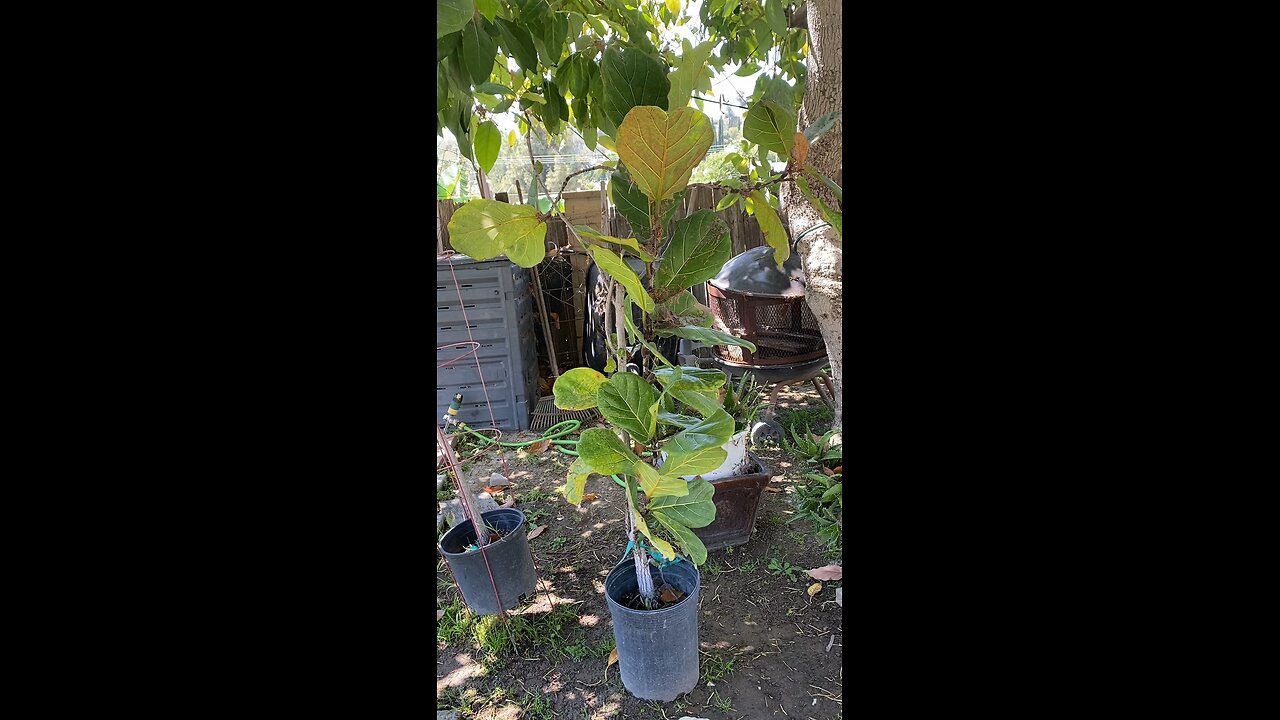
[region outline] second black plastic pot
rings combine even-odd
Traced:
[[[449,530],[440,540],[439,549],[445,558],[468,608],[480,615],[498,614],[499,608],[509,610],[534,594],[537,579],[525,529],[526,520],[523,512],[515,509],[500,509],[482,513],[482,522],[500,532],[502,537],[481,550],[465,551],[467,546],[475,542],[477,535],[470,521],[465,521]]]
[[[634,564],[628,560],[611,571],[605,582],[605,594],[610,609],[621,677],[624,687],[638,699],[668,702],[694,689],[699,677],[698,620],[697,608],[700,577],[696,567],[685,560],[660,570],[650,566],[655,588],[666,582],[687,595],[677,604],[653,611],[636,610],[621,604],[621,598],[636,591],[638,586]]]

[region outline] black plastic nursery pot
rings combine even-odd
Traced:
[[[660,587],[664,582],[685,593],[685,597],[674,605],[652,611],[636,610],[621,604],[622,598],[638,589],[634,563],[628,559],[609,574],[605,582],[605,594],[610,609],[621,677],[624,687],[638,699],[668,702],[694,689],[699,677],[698,614],[699,571],[691,562],[683,561],[660,569],[650,566],[655,587]]]
[[[474,612],[480,615],[490,615],[511,609],[533,595],[536,589],[536,575],[525,529],[527,519],[522,511],[515,509],[500,509],[482,513],[482,522],[502,534],[500,539],[479,550],[466,552],[467,546],[476,542],[477,534],[471,522],[465,521],[446,532],[439,542],[439,550],[446,560],[466,604]]]

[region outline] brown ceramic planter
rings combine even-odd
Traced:
[[[715,488],[714,501],[716,508],[716,520],[708,526],[691,530],[710,551],[743,544],[748,541],[754,529],[762,493],[772,476],[771,471],[752,453],[748,453],[752,462],[748,474],[708,481]]]

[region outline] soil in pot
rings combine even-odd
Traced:
[[[684,601],[688,597],[686,593],[667,584],[663,584],[657,591],[656,605],[647,606],[638,591],[626,594],[621,599],[621,604],[633,610],[658,610],[673,607]]]

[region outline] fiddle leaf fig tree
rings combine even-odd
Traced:
[[[698,18],[690,17],[684,4],[655,0],[449,0],[438,7],[437,131],[450,130],[464,158],[494,163],[489,115],[511,113],[523,134],[536,181],[531,191],[549,199],[546,211],[477,198],[457,208],[448,226],[453,248],[481,261],[503,255],[522,267],[534,267],[546,257],[546,222],[559,213],[572,239],[591,256],[604,275],[608,361],[605,374],[579,367],[560,375],[553,388],[557,407],[573,410],[597,408],[610,427],[584,430],[563,493],[577,505],[590,474],[619,476],[626,489],[630,533],[640,595],[650,608],[657,601],[649,571],[649,548],[669,563],[680,554],[701,565],[708,552],[692,531],[715,521],[714,487],[697,476],[723,465],[735,421],[723,408],[724,373],[675,365],[659,351],[654,339],[672,336],[755,351],[754,345],[727,332],[688,290],[718,274],[732,252],[728,226],[711,210],[698,210],[676,221],[673,215],[717,135],[698,95],[711,92],[711,75],[739,65],[745,70],[772,63],[776,74],[761,74],[746,113],[741,153],[734,156],[740,176],[702,185],[724,190],[756,217],[780,267],[792,250],[787,227],[780,214],[780,199],[796,189],[840,234],[840,189],[829,175],[808,164],[812,146],[835,134],[838,112],[800,126],[809,45],[796,0],[704,0]],[[558,208],[568,179],[596,169],[608,171],[610,199],[631,226],[634,237],[620,238],[569,223]],[[571,129],[594,151],[615,150],[618,159],[572,173],[556,195],[547,186],[530,141],[536,129],[553,138]],[[692,20],[701,20],[694,44],[671,33]],[[635,347],[642,355],[638,373],[624,370]]]

